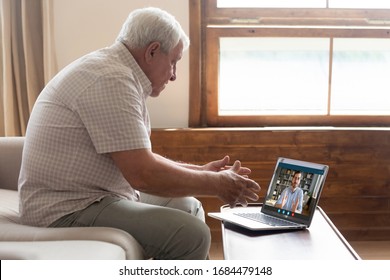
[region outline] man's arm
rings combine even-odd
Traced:
[[[195,168],[189,168],[160,156],[155,154],[149,149],[138,149],[111,153],[111,156],[115,163],[131,186],[138,190],[143,192],[161,196],[175,197],[192,196],[209,195],[216,196],[226,203],[232,206],[238,203],[246,205],[248,199],[257,201],[258,197],[257,193],[261,187],[255,182],[239,174],[242,170],[241,163],[237,160],[233,166],[225,169],[220,166],[221,171],[217,172]],[[211,169],[209,165],[208,169]]]
[[[196,165],[187,163],[171,161],[171,162],[183,167],[195,170],[202,171],[200,170],[207,171],[211,171],[218,172],[232,167],[228,165],[230,160],[230,156],[226,156],[220,160],[216,160],[203,165]],[[248,176],[251,172],[250,168],[242,167],[242,165],[238,173],[239,174],[244,176]],[[157,154],[153,154],[157,157],[163,157]],[[163,158],[166,159],[168,158]]]
[[[286,187],[282,192],[279,198],[275,204],[274,207],[281,208],[283,208],[284,204],[285,206],[286,200]]]

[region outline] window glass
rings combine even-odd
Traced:
[[[329,39],[325,38],[220,38],[219,91],[218,101],[219,115],[327,115],[328,100]]]
[[[289,1],[283,0],[217,0],[217,8],[326,8],[326,0],[287,0]]]
[[[329,0],[329,8],[349,8],[370,9],[389,9],[390,7],[390,1],[380,0]]]
[[[331,114],[338,115],[390,115],[390,85],[389,81],[390,73],[390,39],[340,39],[334,39],[332,87]]]

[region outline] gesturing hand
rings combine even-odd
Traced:
[[[232,168],[232,166],[229,166],[230,158],[227,154],[225,157],[219,160],[213,161],[208,163],[204,165],[202,169],[204,170],[217,172],[225,170]],[[236,173],[243,176],[248,176],[251,172],[251,170],[250,169],[246,167],[242,167],[240,162],[240,166],[239,169],[234,171]]]
[[[220,179],[220,183],[218,187],[218,191],[217,196],[223,201],[227,203],[232,207],[238,204],[245,206],[248,204],[247,200],[255,201],[259,198],[257,194],[260,190],[260,186],[254,181],[248,178],[246,171],[247,170],[241,166],[241,162],[237,160],[231,167],[227,167],[220,172],[219,171]]]

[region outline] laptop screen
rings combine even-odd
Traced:
[[[309,225],[317,205],[324,184],[328,169],[328,166],[320,164],[301,161],[283,158],[279,158],[266,196],[263,208],[263,212],[275,215],[288,220]]]

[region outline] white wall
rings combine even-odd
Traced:
[[[129,12],[137,8],[152,6],[159,7],[173,14],[180,23],[188,35],[189,33],[189,5],[187,0],[68,0],[53,0],[53,9],[56,55],[59,69],[61,69],[75,59],[89,52],[112,44],[115,40],[119,31]],[[149,98],[148,105],[153,128],[173,128],[188,127],[189,87],[189,54],[187,50],[183,56],[177,67],[177,80],[169,84],[165,90],[158,98]]]

